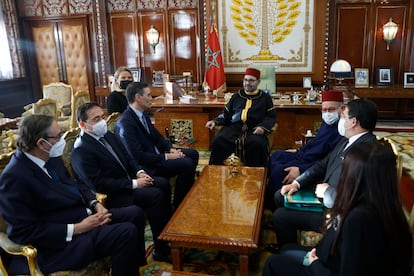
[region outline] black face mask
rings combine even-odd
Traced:
[[[132,83],[132,81],[130,80],[121,80],[120,83],[120,88],[125,90],[130,83]]]

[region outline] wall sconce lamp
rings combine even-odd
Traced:
[[[146,36],[148,43],[152,46],[153,50],[154,55],[155,53],[155,48],[159,43],[159,32],[157,29],[156,30],[152,24],[150,28],[146,32]]]
[[[394,40],[396,36],[396,34],[398,30],[398,24],[397,24],[393,22],[391,17],[390,17],[388,22],[383,26],[383,38],[386,42],[387,44],[387,48],[385,49],[389,50],[389,46],[392,40]]]

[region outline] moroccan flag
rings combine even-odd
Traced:
[[[217,90],[217,94],[222,94],[226,92],[226,80],[224,72],[222,56],[216,28],[214,24],[212,24],[209,31],[207,41],[207,48],[206,59],[205,63],[206,65],[203,86],[204,89],[207,85],[209,88],[209,90]]]

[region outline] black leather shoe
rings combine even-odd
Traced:
[[[265,244],[264,247],[267,251],[272,253],[275,254],[279,253],[280,249],[278,245],[273,243],[268,243],[270,244]]]
[[[154,249],[152,253],[152,257],[154,261],[158,261],[163,262],[172,263],[172,259],[171,254],[170,252],[160,252],[155,249]]]

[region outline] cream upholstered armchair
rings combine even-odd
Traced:
[[[90,96],[88,91],[77,91],[73,96],[73,98],[71,104],[71,120],[70,124],[71,128],[76,128],[77,126],[76,112],[78,107],[83,104],[87,102],[90,102]]]
[[[73,96],[73,91],[72,86],[61,82],[56,82],[58,83],[51,83],[43,86],[43,98],[46,99],[52,99],[56,100],[58,109],[58,115],[59,117],[66,116],[70,116],[71,112],[71,104]]]
[[[58,115],[57,111],[58,112],[57,104],[56,100],[52,99],[40,99],[35,103],[33,104],[32,113],[35,114],[40,114],[52,116],[56,119],[57,119]]]

